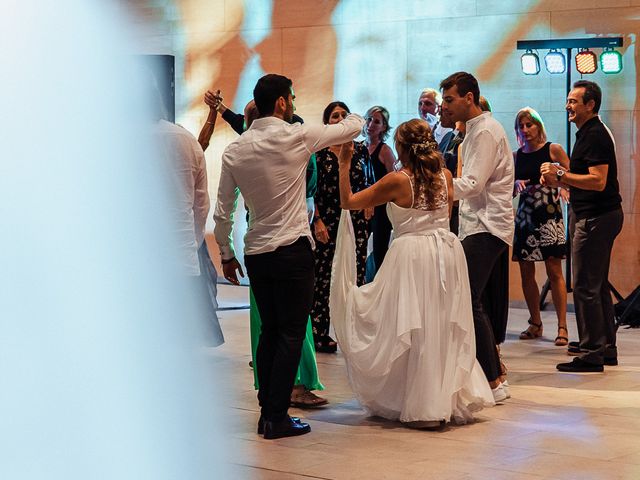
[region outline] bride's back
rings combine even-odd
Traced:
[[[413,195],[411,206],[407,207],[400,206],[391,201],[387,205],[387,213],[392,224],[395,238],[410,233],[417,233],[429,231],[440,228],[449,229],[449,213],[447,181],[444,173],[441,169],[432,183],[428,186],[416,184],[414,178],[404,171],[400,172],[407,176],[407,184],[410,184]]]
[[[403,123],[397,127],[394,138],[397,151],[403,167],[397,175],[406,177],[406,182],[399,182],[401,191],[394,202],[390,202],[387,207],[389,217],[394,227],[394,234],[396,238],[402,233],[430,230],[437,228],[448,228],[449,196],[447,185],[447,178],[444,172],[443,159],[428,124],[424,120],[414,119]]]

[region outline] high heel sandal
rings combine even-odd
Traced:
[[[323,406],[329,404],[328,400],[315,394],[311,391],[305,388],[302,392],[297,392],[294,390],[291,397],[290,404],[291,407],[300,408],[315,408]]]
[[[530,326],[524,331],[520,333],[519,339],[524,340],[529,340],[537,338],[542,336],[543,327],[542,323],[537,324],[532,321],[532,319],[529,319],[528,322]]]
[[[568,331],[566,327],[560,326],[558,328],[558,335],[555,339],[554,342],[556,346],[567,346],[569,342],[568,335]],[[564,330],[567,335],[566,336],[560,335],[560,330]]]

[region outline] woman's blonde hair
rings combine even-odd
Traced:
[[[389,121],[390,116],[388,110],[384,107],[377,105],[369,108],[365,114],[365,121],[372,117],[375,112],[380,113],[383,120],[384,130],[380,134],[380,141],[384,142],[388,136],[391,128]],[[362,132],[365,137],[367,136],[366,131],[366,124],[365,124]]]
[[[405,154],[400,156],[404,166],[408,167],[413,173],[415,181],[414,188],[416,195],[423,191],[428,204],[434,204],[435,194],[438,188],[433,188],[443,181],[439,174],[444,164],[443,158],[438,149],[438,145],[427,122],[420,119],[413,119],[400,124],[395,131],[394,138],[397,150]]]
[[[517,112],[514,126],[517,139],[518,143],[521,147],[524,146],[524,141],[520,135],[519,124],[522,118],[527,118],[534,124],[538,127],[539,131],[538,140],[544,144],[547,140],[547,136],[543,121],[537,111],[530,107],[525,107]]]

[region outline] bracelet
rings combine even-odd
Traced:
[[[221,262],[221,264],[228,264],[235,260],[237,258],[233,257],[231,258],[226,260],[222,259]]]

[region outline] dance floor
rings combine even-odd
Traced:
[[[544,337],[531,341],[520,341],[517,334],[526,327],[529,312],[519,309],[510,310],[508,339],[502,349],[509,371],[512,398],[493,408],[478,412],[475,424],[448,427],[436,432],[411,430],[398,423],[370,417],[361,409],[349,386],[342,354],[317,354],[320,376],[327,389],[320,394],[329,398],[330,405],[316,410],[291,409],[289,413],[303,418],[311,424],[312,432],[304,436],[266,441],[255,433],[259,413],[249,366],[250,350],[248,308],[248,288],[219,285],[220,307],[239,307],[219,312],[226,341],[224,345],[209,352],[220,375],[226,413],[232,432],[226,444],[235,479],[420,479],[457,480],[486,479],[490,480],[593,479],[640,479],[640,330],[620,329],[618,336],[620,366],[606,368],[604,373],[580,374],[559,373],[555,368],[557,362],[570,361],[565,348],[553,346],[556,321],[554,311],[543,311]],[[576,339],[575,316],[569,313],[570,339]]]

